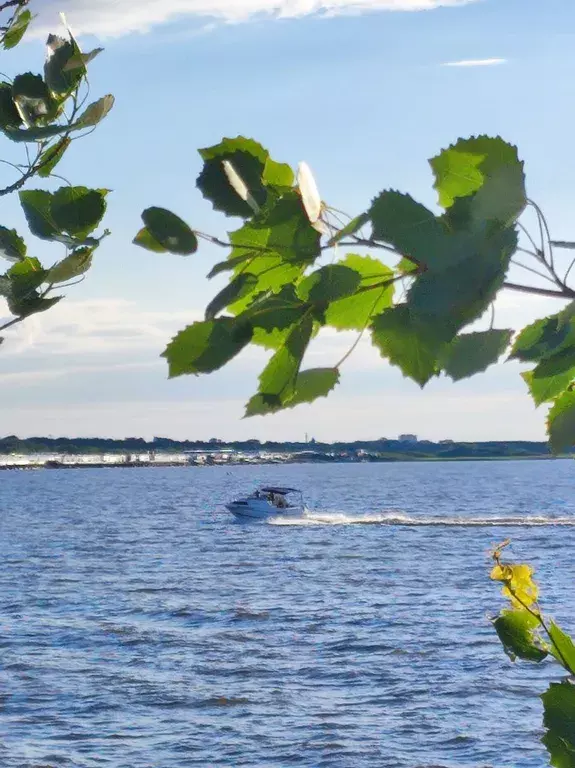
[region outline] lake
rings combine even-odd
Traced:
[[[555,461],[309,465],[219,468],[63,470],[1,473],[0,480],[0,764],[6,768],[99,768],[184,768],[188,766],[256,766],[264,768],[541,768],[548,764],[541,744],[541,708],[538,696],[562,671],[552,664],[510,663],[488,620],[505,602],[488,576],[490,546],[511,536],[513,557],[534,563],[542,590],[542,605],[569,631],[575,630],[572,594],[575,581],[575,461]],[[279,523],[235,523],[221,504],[265,481],[301,487],[313,512],[310,520]]]

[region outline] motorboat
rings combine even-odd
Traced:
[[[301,491],[293,488],[270,486],[265,486],[256,490],[251,494],[228,503],[226,507],[235,517],[242,518],[262,519],[283,516],[302,516],[306,510]]]

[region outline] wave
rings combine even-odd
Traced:
[[[378,525],[416,527],[496,527],[501,526],[510,527],[537,527],[558,526],[575,527],[575,517],[518,516],[482,517],[424,517],[410,516],[394,511],[361,515],[353,515],[337,512],[314,512],[308,511],[302,518],[273,518],[267,521],[270,525],[291,526],[339,525],[361,524],[366,525]]]

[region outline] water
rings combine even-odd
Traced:
[[[257,766],[263,768],[541,768],[548,763],[539,742],[541,725],[540,691],[561,671],[552,664],[512,664],[505,656],[486,617],[503,605],[497,587],[487,579],[488,548],[510,535],[514,554],[535,564],[545,602],[567,630],[575,630],[573,603],[575,525],[574,462],[517,462],[449,463],[117,470],[76,470],[2,473],[0,481],[0,764],[6,768],[97,768],[184,768],[188,766]],[[300,486],[315,513],[305,521],[238,524],[218,505],[264,481]]]

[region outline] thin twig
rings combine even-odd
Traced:
[[[545,274],[526,265],[512,259],[511,262],[513,265],[523,269],[532,273],[552,283],[552,284],[556,284],[552,278]]]
[[[575,264],[575,259],[573,259],[568,269],[567,270],[563,280],[563,281],[566,285],[567,280],[572,269]]]
[[[28,4],[29,0],[7,0],[0,5],[0,13],[9,8],[18,7],[23,7]]]
[[[17,171],[22,175],[26,174],[25,173],[19,165],[10,162],[2,159],[0,159],[0,163],[7,165],[11,167]]]
[[[537,214],[540,225],[541,236],[542,240],[542,249],[544,253],[544,239],[543,230],[545,231],[545,235],[547,239],[547,244],[549,252],[549,265],[554,276],[555,276],[554,265],[554,259],[553,248],[551,244],[551,237],[549,227],[545,215],[537,203],[529,199],[527,202],[534,208]]]
[[[411,257],[400,253],[393,247],[372,239],[366,239],[355,235],[351,235],[354,242],[352,243],[340,243],[340,245],[348,246],[357,245],[372,248],[382,249],[392,253],[397,256],[403,256],[419,266],[421,265]]]
[[[381,287],[383,289],[384,289],[406,277],[402,274],[397,274],[392,277],[377,283],[367,286],[363,286],[358,289],[354,295],[371,291]],[[418,274],[414,272],[413,275]]]
[[[517,222],[518,225],[530,242],[535,250],[536,257],[540,260],[543,258],[543,255],[538,247],[535,242],[533,238],[525,226],[521,222]]]
[[[370,322],[373,313],[378,302],[379,302],[385,291],[386,286],[382,290],[375,300],[364,325],[355,341],[351,347],[336,365],[334,368],[339,369],[353,353],[359,344]]]
[[[525,248],[518,246],[516,250],[525,254],[533,257],[540,261],[541,261],[541,258],[539,254],[535,252]]]

